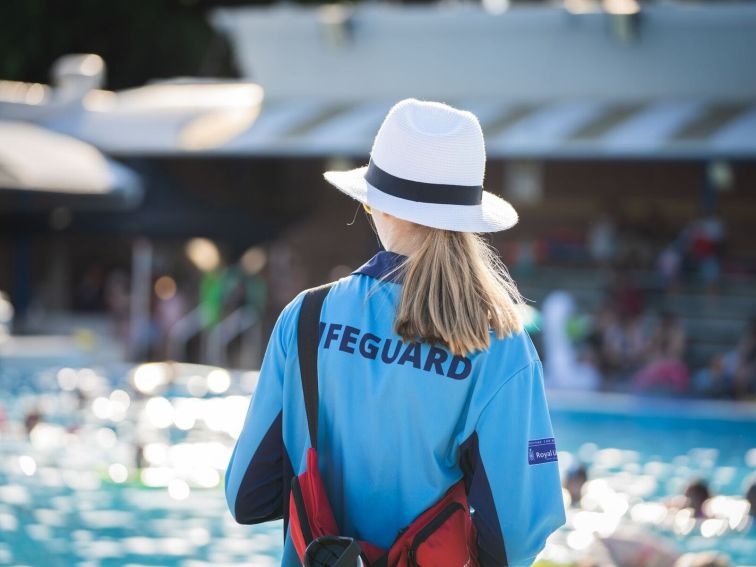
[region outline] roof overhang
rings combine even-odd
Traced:
[[[488,158],[579,159],[756,159],[756,101],[717,103],[689,100],[667,100],[633,103],[612,103],[589,100],[571,100],[540,103],[478,99],[446,102],[475,113],[482,123]],[[212,150],[213,155],[305,156],[329,156],[368,157],[375,134],[388,110],[395,101],[369,101],[350,104],[301,100],[266,101],[256,122],[247,130],[227,143]]]

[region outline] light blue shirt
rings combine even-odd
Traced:
[[[555,443],[544,393],[541,361],[526,331],[500,340],[491,332],[491,347],[462,358],[437,345],[404,343],[392,328],[401,289],[400,277],[392,271],[404,257],[384,250],[351,275],[338,281],[326,297],[321,314],[321,333],[318,354],[319,396],[318,449],[321,473],[341,533],[388,549],[400,530],[443,495],[450,486],[464,477],[478,535],[481,565],[530,565],[550,534],[565,522]],[[288,516],[290,478],[304,471],[306,451],[310,445],[297,353],[297,319],[304,293],[300,293],[280,314],[266,351],[257,388],[226,474],[226,496],[231,512],[239,523],[258,523]],[[282,565],[292,566],[300,564],[287,531]]]

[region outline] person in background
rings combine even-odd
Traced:
[[[644,311],[645,303],[644,295],[629,272],[618,269],[612,273],[607,294],[608,301],[615,312],[623,319],[634,319],[640,317]]]
[[[739,341],[736,351],[736,359],[734,377],[734,397],[738,399],[745,399],[752,395],[756,394],[756,317],[752,317],[743,337]]]
[[[579,507],[582,496],[582,489],[588,478],[588,471],[586,466],[581,463],[568,471],[565,477],[564,484],[565,489],[568,491],[573,506]]]
[[[686,336],[685,331],[677,315],[668,311],[663,311],[649,342],[647,357],[649,361],[647,365],[634,375],[633,380],[636,389],[642,391],[652,390],[671,391],[679,393],[687,391],[690,385],[690,375],[684,360],[686,345]]]
[[[693,265],[697,268],[698,276],[709,292],[714,293],[718,292],[721,269],[721,261],[723,254],[725,235],[725,228],[721,219],[716,214],[712,213],[706,216],[696,220],[692,223],[687,232],[689,244],[689,251]]]
[[[122,269],[116,268],[108,274],[105,284],[104,297],[105,303],[110,313],[113,325],[113,330],[115,337],[121,341],[127,341],[129,336],[130,310],[131,300],[129,286],[129,275]]]
[[[168,275],[164,275],[156,279],[153,288],[154,293],[153,300],[155,334],[153,341],[152,349],[155,356],[160,359],[164,359],[170,356],[168,345],[171,330],[181,319],[187,311],[187,307],[185,297],[180,288],[180,284],[172,277]]]
[[[31,432],[37,425],[43,421],[43,418],[41,413],[37,408],[33,408],[25,415],[24,420],[24,425],[27,435],[31,434]]]
[[[712,496],[708,483],[705,479],[699,478],[695,478],[686,485],[684,491],[680,494],[670,497],[665,500],[665,504],[669,511],[674,514],[682,510],[689,510],[693,518],[698,520],[702,519],[706,519],[708,515],[705,510],[706,504]]]
[[[756,318],[751,318],[742,336],[734,348],[724,353],[720,353],[711,357],[707,366],[697,371],[694,376],[693,385],[696,394],[708,397],[738,399],[746,399],[756,393]]]
[[[588,555],[576,562],[575,567],[730,567],[731,563],[727,557],[721,554],[713,552],[697,552],[680,554],[670,542],[642,528],[627,525],[621,528],[611,536],[597,538],[589,548]]]
[[[659,282],[663,290],[667,293],[676,293],[679,289],[681,268],[682,264],[682,257],[680,253],[678,242],[675,242],[665,247],[660,253],[657,260],[657,269],[659,277]]]
[[[704,506],[711,496],[708,484],[704,479],[697,479],[690,483],[686,488],[684,493],[685,501],[685,507],[692,509],[695,518],[705,518],[707,515],[704,510]]]
[[[263,321],[268,303],[268,287],[263,272],[268,262],[268,256],[265,250],[259,245],[248,249],[243,253],[238,262],[232,265],[227,270],[226,283],[226,291],[224,303],[224,316],[228,316],[233,313],[240,314],[241,325],[245,328],[238,346],[238,351],[231,355],[235,365],[242,367],[259,367],[259,357],[261,353],[261,344]]]
[[[679,554],[675,548],[667,541],[637,526],[623,526],[610,536],[604,537],[597,537],[589,547],[587,555],[576,562],[575,567],[672,567]]]
[[[706,367],[700,369],[693,375],[693,390],[696,395],[712,398],[724,398],[733,397],[733,357],[728,354],[718,354],[711,357]]]
[[[105,282],[105,272],[103,266],[99,264],[91,264],[86,269],[74,289],[74,305],[75,309],[83,311],[99,311],[103,306]]]
[[[745,498],[749,505],[749,513],[751,517],[756,519],[756,479],[751,481],[751,482],[746,491]]]
[[[681,555],[675,562],[673,567],[730,567],[732,564],[730,560],[724,555],[714,552],[694,552]]]
[[[633,372],[638,370],[644,362],[648,348],[647,338],[644,332],[644,325],[643,318],[638,315],[627,312],[619,311],[609,302],[600,308],[595,316],[596,326],[596,342],[599,346],[600,360],[600,367],[608,386],[616,388],[624,388],[628,376]]]
[[[580,356],[581,352],[573,346],[573,339],[570,335],[569,326],[575,310],[575,303],[571,295],[567,291],[557,290],[548,294],[543,303],[542,315],[543,325],[543,341],[545,360],[545,377],[548,387],[578,390],[597,390],[601,384],[601,377],[597,369],[590,359],[584,356]]]
[[[609,267],[616,255],[617,249],[617,235],[616,224],[612,216],[608,212],[604,212],[592,226],[588,235],[588,245],[592,259],[601,267]]]

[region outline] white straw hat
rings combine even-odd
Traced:
[[[518,214],[508,202],[483,189],[485,169],[485,149],[482,131],[477,117],[470,112],[457,109],[442,103],[405,99],[393,106],[382,123],[373,144],[369,165],[344,172],[328,171],[324,173],[325,179],[346,194],[363,203],[394,216],[426,226],[460,232],[493,232],[508,229],[518,222]]]

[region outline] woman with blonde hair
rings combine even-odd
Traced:
[[[282,312],[273,331],[261,369],[259,383],[226,474],[226,497],[235,520],[249,525],[284,517],[283,565],[320,564],[312,559],[319,535],[352,537],[364,565],[531,565],[550,534],[565,522],[554,438],[544,393],[541,361],[519,317],[520,294],[496,255],[478,234],[508,229],[518,221],[512,205],[483,189],[485,154],[483,135],[476,116],[444,104],[406,99],[391,108],[375,139],[368,166],[345,172],[325,172],[326,180],[366,206],[384,249],[352,274],[318,290],[300,293]]]

